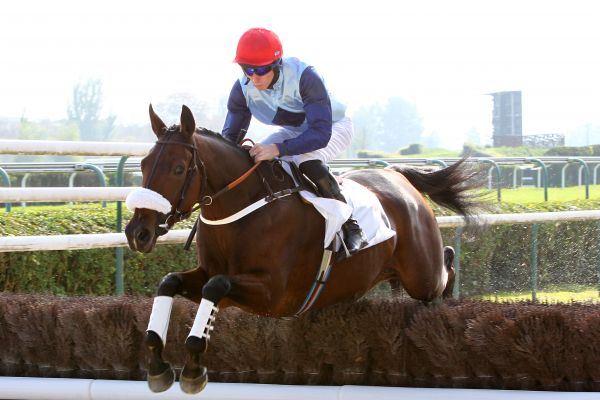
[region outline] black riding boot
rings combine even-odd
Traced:
[[[316,185],[320,195],[325,198],[332,198],[347,203],[345,198],[341,192],[336,179],[329,171],[328,167],[321,160],[310,160],[304,162],[299,165],[301,172],[305,175]],[[352,254],[357,252],[368,244],[366,237],[355,219],[351,217],[341,226],[345,236],[345,243],[349,253]]]

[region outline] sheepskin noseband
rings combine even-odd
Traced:
[[[129,211],[134,212],[136,208],[142,208],[154,210],[166,214],[170,212],[172,208],[171,202],[160,194],[147,188],[137,188],[130,192],[127,197],[125,203]]]

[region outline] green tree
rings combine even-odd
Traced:
[[[116,116],[111,115],[106,118],[100,118],[103,97],[102,86],[102,80],[98,79],[88,79],[87,81],[78,83],[74,86],[73,93],[73,99],[67,110],[69,121],[75,122],[79,128],[80,136],[80,140],[91,141],[104,141],[109,139],[113,130]]]
[[[399,151],[400,148],[416,143],[420,142],[423,129],[422,119],[418,112],[416,105],[407,101],[400,97],[390,97],[383,108],[383,131],[379,141],[383,146],[380,150],[395,151]]]
[[[227,101],[226,97],[221,98],[213,104],[200,100],[190,93],[184,92],[170,94],[164,101],[158,102],[154,108],[166,124],[178,124],[181,113],[182,104],[188,106],[193,113],[197,126],[209,129],[213,131],[220,132],[223,126],[225,120],[227,109],[226,107]]]
[[[423,129],[422,120],[415,105],[399,97],[390,97],[384,105],[377,103],[361,107],[352,116],[355,129],[355,134],[352,147],[353,150],[381,150],[387,152],[398,152],[402,148],[412,144],[420,142]]]
[[[354,135],[351,147],[351,151],[354,156],[359,150],[377,149],[382,149],[383,143],[378,142],[383,131],[382,110],[380,104],[370,104],[372,105],[363,106],[356,110],[352,116],[354,127]]]
[[[71,141],[78,140],[78,129],[75,123],[63,120],[59,121],[45,120],[34,121],[30,120],[24,116],[22,116],[19,123],[17,131],[17,139],[24,140],[67,140]],[[5,161],[22,161],[20,162],[32,161],[51,160],[56,162],[59,158],[64,161],[65,157],[32,155],[22,155],[20,156],[14,156],[2,159]]]

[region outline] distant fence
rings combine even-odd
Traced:
[[[12,172],[45,171],[76,172],[85,169],[94,169],[99,176],[104,170],[116,171],[119,176],[125,171],[139,170],[139,160],[126,160],[131,156],[144,156],[154,143],[101,142],[48,141],[30,140],[0,140],[0,154],[61,155],[125,156],[117,162],[113,160],[90,160],[84,163],[79,162],[65,163],[8,163],[0,164],[0,172],[5,186],[11,186],[8,174]],[[501,168],[511,170],[512,187],[537,185],[544,188],[544,200],[548,200],[549,175],[548,166],[560,164],[560,187],[566,187],[566,169],[573,164],[577,166],[578,186],[585,186],[585,197],[589,199],[589,185],[600,183],[600,157],[580,157],[548,156],[546,157],[472,157],[471,161],[488,166],[488,185],[490,189],[496,188],[498,201],[501,200],[502,175]],[[361,168],[394,164],[427,165],[445,166],[460,160],[456,158],[389,158],[367,159],[340,159],[331,161],[330,166],[335,169]]]
[[[123,276],[123,248],[127,243],[122,230],[122,201],[133,188],[129,187],[44,188],[17,188],[5,187],[0,189],[0,201],[9,204],[13,202],[42,202],[93,201],[106,200],[117,201],[116,234],[6,237],[0,238],[0,252],[15,251],[60,250],[105,247],[116,247],[116,282],[117,294],[124,293]],[[117,170],[117,186],[123,186],[123,173],[126,161],[129,156],[141,156],[146,154],[154,143],[85,142],[0,140],[0,154],[88,155],[107,156],[121,155]],[[600,219],[600,211],[542,213],[495,215],[483,215],[479,221],[486,224],[511,223],[536,223],[554,220],[567,220]],[[365,159],[333,160],[330,165],[334,168],[351,168],[381,166],[394,164],[433,165],[444,167],[449,163],[457,162],[460,158],[436,159],[414,158],[416,159],[385,159],[369,160]],[[497,159],[481,158],[474,158],[473,162],[487,164],[497,172],[499,181],[499,164],[537,163],[541,165],[548,163],[579,163],[586,168],[588,178],[587,162],[600,162],[600,157],[577,158],[563,157],[547,157],[543,160],[523,157],[506,157]],[[440,217],[438,220],[441,227],[458,227],[456,247],[460,252],[460,227],[463,223],[461,217]],[[177,243],[185,241],[189,231],[172,231],[160,240],[161,243]],[[458,288],[460,277],[459,255],[455,259],[457,274],[454,295],[458,297]],[[586,194],[588,194],[589,179],[586,182]],[[534,299],[536,289],[534,285],[532,291]],[[532,254],[538,250],[532,245]],[[498,197],[500,200],[500,188],[498,184]]]

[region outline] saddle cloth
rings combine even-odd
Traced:
[[[318,212],[324,217],[326,226],[324,240],[324,249],[329,246],[339,231],[341,235],[341,227],[351,215],[357,221],[368,241],[367,248],[389,239],[397,234],[391,227],[389,220],[384,211],[379,200],[372,192],[362,185],[349,179],[342,179],[340,186],[342,193],[346,199],[348,204],[332,199],[319,197],[308,191],[300,191],[301,196],[313,205]],[[293,177],[287,163],[282,163],[285,171]]]

